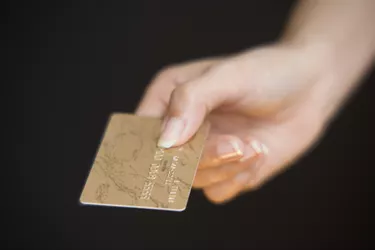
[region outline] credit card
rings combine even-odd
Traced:
[[[87,205],[95,205],[138,208],[178,211],[185,210],[199,162],[209,130],[209,126],[206,122],[193,137],[183,145],[167,149],[157,147],[157,142],[160,135],[162,120],[157,118],[143,117],[130,114],[114,113],[110,118],[100,146],[80,197],[80,203]]]

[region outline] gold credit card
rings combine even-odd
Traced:
[[[105,133],[80,198],[81,204],[127,207],[181,211],[186,208],[192,185],[209,128],[207,122],[203,125],[192,139],[182,146],[167,149],[157,148],[157,142],[160,135],[161,125],[161,119],[116,113],[110,117]]]

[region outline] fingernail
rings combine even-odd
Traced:
[[[253,150],[254,150],[255,154],[254,156],[257,157],[253,163],[249,166],[249,168],[248,172],[250,172],[252,178],[247,180],[247,184],[245,185],[251,186],[259,173],[260,170],[264,164],[268,153],[268,149],[264,144],[254,140],[255,141],[251,141],[249,145],[250,145]]]
[[[257,154],[268,154],[268,148],[263,144],[257,141],[252,141],[251,144],[252,148],[256,151]]]
[[[232,139],[232,140],[227,141],[229,140],[223,141],[218,143],[217,148],[217,156],[218,154],[220,160],[222,161],[233,160],[231,159],[241,158],[243,155],[243,151],[242,151],[238,141]]]
[[[246,185],[249,181],[251,176],[251,173],[249,171],[245,171],[247,172],[243,172],[238,174],[234,177],[234,180],[238,183],[242,185]]]
[[[244,156],[241,158],[240,162],[243,162],[248,160],[251,158],[261,154],[267,154],[268,152],[268,148],[263,144],[255,140],[254,140],[245,146]]]
[[[177,141],[179,138],[185,127],[185,122],[180,118],[176,117],[172,117],[166,122],[165,127],[160,138],[158,142],[158,146],[164,148],[169,148],[173,146]]]

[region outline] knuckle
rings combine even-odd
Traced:
[[[173,80],[177,75],[177,70],[176,66],[168,66],[159,71],[153,78],[153,79],[150,84],[146,87],[146,92],[149,93],[153,93],[154,91],[159,89],[161,85],[163,85],[169,82],[173,82]]]
[[[177,67],[173,65],[170,65],[160,70],[156,75],[154,79],[155,79],[155,82],[164,81],[172,79],[176,75]]]
[[[178,87],[174,90],[172,94],[172,98],[176,100],[179,100],[180,102],[187,103],[191,102],[193,97],[191,93],[191,89],[189,84],[185,84],[187,85],[182,85]]]

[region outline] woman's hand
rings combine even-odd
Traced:
[[[219,203],[231,199],[242,191],[256,188],[297,159],[315,143],[326,125],[352,91],[371,64],[375,54],[375,29],[373,29],[375,4],[372,0],[340,1],[313,0],[315,1],[300,1],[295,10],[279,44],[257,48],[231,57],[204,60],[173,66],[161,72],[151,84],[137,111],[138,115],[165,117],[164,129],[158,145],[166,148],[184,143],[195,134],[202,122],[206,119],[212,124],[210,135],[196,177],[194,186],[203,189],[209,199]]]
[[[166,148],[182,144],[192,137],[205,119],[211,123],[211,130],[195,180],[194,187],[203,189],[207,197],[214,202],[221,203],[234,197],[242,191],[256,188],[297,159],[316,141],[327,119],[329,98],[323,92],[332,85],[332,81],[329,60],[316,51],[300,47],[279,44],[255,49],[241,54],[225,58],[209,59],[173,66],[162,71],[150,85],[137,111],[139,115],[165,117],[164,129],[158,145]]]

